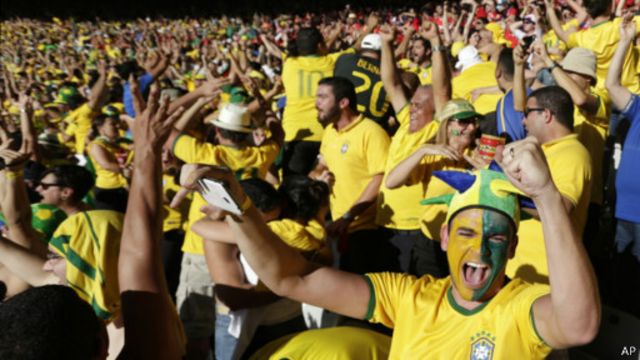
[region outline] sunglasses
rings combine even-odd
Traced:
[[[51,187],[62,187],[66,185],[59,183],[48,183],[40,182],[39,185],[45,190],[49,189]]]
[[[542,108],[525,108],[524,112],[523,112],[525,117],[528,117],[529,114],[533,112],[543,112],[548,109]]]
[[[478,122],[478,117],[469,117],[471,118],[458,119],[452,118],[451,120],[456,122],[461,125],[468,125],[472,124],[476,125]]]

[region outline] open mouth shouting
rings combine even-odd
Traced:
[[[462,278],[465,285],[466,286],[471,289],[480,289],[485,285],[491,274],[491,268],[487,265],[477,262],[473,262],[469,261],[464,263],[462,267]]]

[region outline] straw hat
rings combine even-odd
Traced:
[[[228,130],[246,133],[249,133],[253,131],[251,121],[251,117],[246,107],[235,104],[226,104],[220,111],[217,117],[210,122],[220,128]]]
[[[563,70],[583,75],[588,76],[592,79],[592,86],[597,82],[596,67],[596,55],[591,51],[584,48],[572,48],[566,55],[560,64]]]

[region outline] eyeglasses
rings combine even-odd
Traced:
[[[64,186],[64,184],[56,183],[48,183],[40,182],[39,185],[45,190],[46,190],[51,187],[60,187]]]
[[[542,108],[525,108],[524,112],[524,116],[527,117],[532,112],[542,112],[548,109]]]

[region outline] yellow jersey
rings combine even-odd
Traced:
[[[588,29],[571,33],[568,39],[567,45],[569,48],[580,47],[588,49],[595,53],[596,57],[596,67],[597,83],[596,87],[605,89],[605,79],[620,38],[619,31],[622,18],[617,17],[612,20],[593,25]],[[640,94],[640,82],[638,81],[637,72],[638,55],[633,49],[629,49],[625,57],[621,74],[621,84],[627,88],[633,93]],[[632,19],[636,24],[636,35],[640,30],[640,16],[636,16]]]
[[[440,155],[431,155],[423,158],[418,168],[417,174],[418,178],[416,180],[420,182],[425,188],[426,192],[422,199],[428,199],[451,193],[451,188],[448,184],[436,177],[432,176],[434,171],[447,170],[457,170],[461,171],[467,169],[469,166],[465,160],[457,161],[450,159]],[[431,240],[440,241],[440,229],[446,218],[448,207],[446,204],[433,204],[425,206],[421,205],[423,208],[422,216],[420,220],[420,227],[424,235]],[[471,151],[467,150],[467,155],[471,156]]]
[[[579,142],[577,134],[571,134],[554,141],[543,144],[542,148],[548,163],[552,178],[560,193],[574,205],[571,217],[575,229],[581,238],[586,222],[589,202],[592,177],[591,159],[588,150]],[[511,278],[519,277],[529,282],[548,283],[548,273],[546,250],[541,222],[535,218],[521,221],[518,231],[518,244],[514,258],[507,263],[506,274]]]
[[[351,360],[356,359],[379,360],[388,359],[391,337],[367,329],[355,327],[332,327],[326,328],[309,330],[294,334],[284,336],[267,344],[252,356],[251,360],[281,360],[285,359],[294,360]]]
[[[97,316],[106,321],[111,321],[119,315],[120,309],[120,299],[117,269],[124,214],[108,210],[93,210],[76,213],[68,217],[58,226],[49,244],[66,259],[66,279],[69,286],[75,290],[79,297],[91,305]]]
[[[426,197],[425,188],[421,181],[412,182],[395,189],[389,189],[384,185],[389,172],[421,146],[434,139],[440,126],[439,122],[434,119],[419,130],[413,133],[409,133],[410,119],[410,108],[407,104],[396,116],[400,125],[390,143],[385,169],[385,175],[377,201],[376,224],[388,228],[400,230],[414,230],[420,227],[420,216],[425,211],[424,207],[418,202]]]
[[[428,85],[432,83],[432,66],[430,65],[425,67],[421,67],[413,63],[408,59],[402,59],[398,61],[398,68],[402,69],[402,70],[414,73],[418,76],[421,85]]]
[[[354,48],[322,56],[317,55],[311,56],[285,57],[283,66],[282,78],[286,99],[286,104],[283,115],[282,126],[285,133],[285,141],[318,141],[322,140],[323,129],[317,118],[317,111],[315,107],[315,99],[318,83],[321,79],[333,76],[335,64],[339,56],[348,53],[355,53]]]
[[[464,99],[472,103],[476,111],[482,115],[496,111],[496,106],[503,94],[499,91],[494,94],[484,94],[479,96],[472,102],[472,91],[479,88],[498,86],[495,76],[496,64],[492,62],[482,62],[468,68],[452,79],[452,98],[457,98]]]
[[[597,98],[598,108],[595,115],[587,115],[576,106],[574,108],[574,131],[578,134],[578,138],[589,152],[592,162],[591,202],[595,204],[602,204],[603,200],[603,190],[604,186],[603,179],[603,166],[604,148],[608,130],[609,121],[611,113],[611,101],[606,90],[598,88],[592,88],[590,93]]]
[[[104,169],[93,157],[89,150],[89,157],[96,171],[96,178],[95,187],[102,189],[109,189],[126,188],[128,185],[126,178],[119,172]],[[112,161],[123,164],[126,162],[129,155],[127,150],[115,143],[110,142],[109,140],[103,137],[98,137],[89,144],[89,148],[94,145],[96,145],[104,149],[109,155]]]
[[[205,143],[186,134],[182,134],[175,139],[171,150],[175,156],[186,163],[195,163],[226,166],[233,171],[238,179],[265,178],[269,168],[279,153],[281,147],[271,140],[267,140],[262,146],[256,147],[250,146],[234,147]],[[191,225],[205,216],[199,210],[207,202],[197,193],[195,193],[189,210],[187,228],[182,252],[204,255],[203,239],[191,230]]]
[[[329,169],[335,175],[335,181],[330,196],[330,207],[332,218],[336,220],[343,216],[355,203],[368,185],[373,176],[384,173],[386,159],[390,141],[388,135],[378,124],[361,115],[347,126],[339,131],[332,125],[326,128],[321,144],[320,152]],[[376,205],[370,207],[361,214],[350,224],[349,233],[358,230],[375,228],[375,221]]]
[[[532,285],[517,279],[510,281],[489,301],[472,310],[466,310],[457,304],[451,292],[452,286],[450,277],[436,279],[429,275],[418,278],[410,275],[389,273],[375,273],[364,276],[372,290],[366,320],[394,328],[389,359],[467,359],[478,360],[501,359],[544,359],[551,349],[538,335],[532,315],[532,306],[537,299],[549,293],[549,287],[541,285]]]
[[[163,232],[168,232],[174,230],[181,230],[184,228],[184,224],[187,218],[188,211],[192,196],[190,195],[181,202],[178,208],[172,208],[168,205],[181,188],[180,185],[175,182],[174,176],[166,174],[163,174],[162,180],[163,190],[163,197],[166,202],[163,207],[164,209]]]
[[[268,227],[282,240],[291,247],[301,252],[306,252],[318,250],[324,246],[325,236],[326,235],[324,227],[320,223],[315,220],[309,221],[307,225],[301,224],[292,219],[283,219],[271,221],[267,223]]]
[[[89,106],[88,103],[85,103],[69,113],[64,120],[66,122],[70,125],[67,133],[74,136],[75,140],[75,150],[76,154],[84,154],[86,145],[87,138],[91,130],[92,120],[98,113]]]

